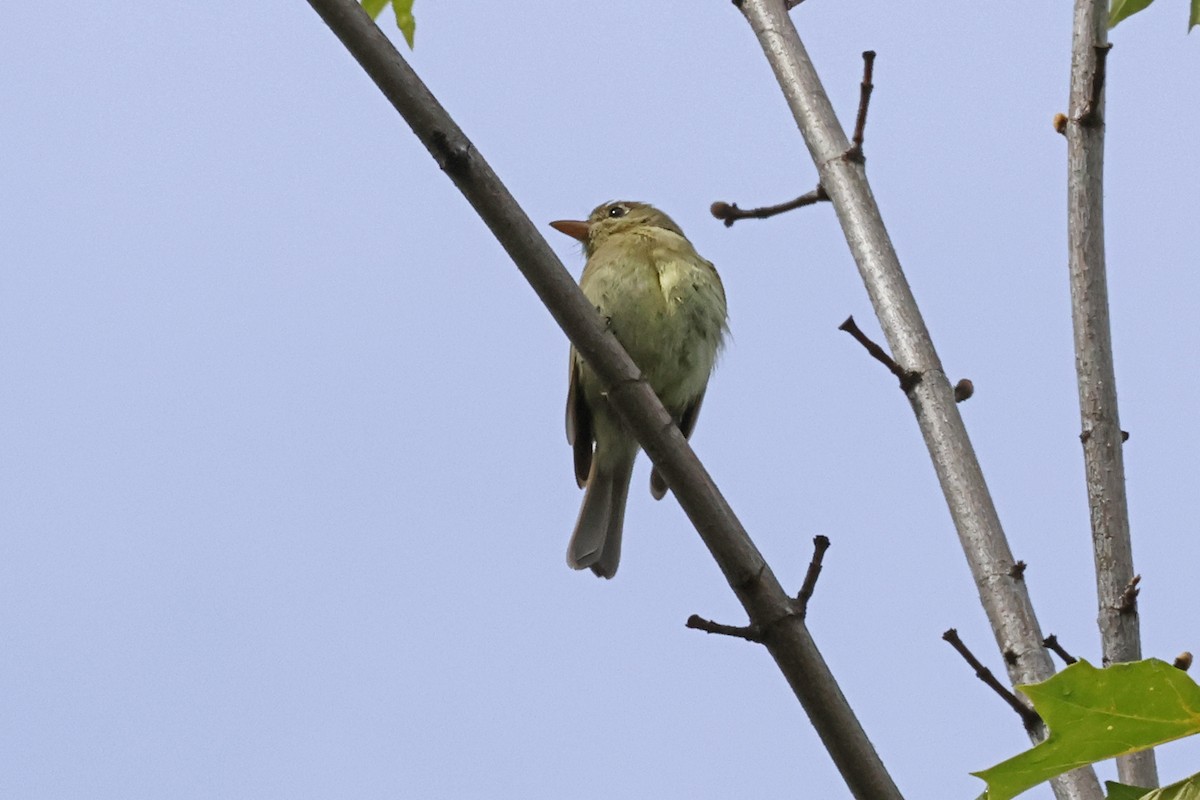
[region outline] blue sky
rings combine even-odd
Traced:
[[[609,583],[567,569],[563,555],[579,502],[563,432],[567,343],[499,246],[308,4],[78,5],[53,16],[30,4],[9,9],[0,40],[0,632],[1,795],[14,798],[533,798],[846,796],[837,774],[768,655],[757,647],[684,629],[689,613],[739,624],[741,610],[674,500],[651,501],[644,457],[634,478],[621,574]],[[834,540],[809,618],[813,634],[907,797],[973,797],[981,785],[968,775],[1026,746],[1019,724],[938,637],[952,625],[993,669],[1001,666],[909,407],[892,379],[836,327],[849,314],[881,338],[830,207],[724,228],[706,213],[710,202],[776,203],[813,188],[816,174],[748,26],[727,3],[419,3],[415,67],[538,223],[581,215],[608,198],[649,200],[669,212],[723,274],[734,334],[710,386],[694,445],[785,585],[799,586],[817,532]],[[852,121],[864,48],[879,51],[866,151],[873,189],[949,374],[974,380],[977,394],[962,409],[1016,555],[1024,561],[1042,626],[1079,657],[1099,654],[1065,267],[1065,142],[1050,129],[1067,96],[1070,4],[904,6],[811,0],[793,12],[840,115]],[[1200,645],[1197,605],[1198,304],[1200,57],[1180,4],[1163,1],[1117,28],[1109,68],[1107,227],[1116,359],[1146,653],[1167,658]],[[1159,751],[1164,779],[1196,772],[1200,748],[1184,742]],[[578,245],[546,228],[565,265],[579,273]]]

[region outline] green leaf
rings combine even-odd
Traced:
[[[1189,18],[1189,25],[1188,29],[1189,33],[1193,27],[1200,25],[1200,0],[1191,0],[1191,10]]]
[[[1105,781],[1107,800],[1141,800],[1151,789],[1123,784],[1112,781]]]
[[[414,49],[415,19],[412,13],[412,9],[414,0],[392,0],[392,4],[395,14],[397,25],[404,37],[410,49]]]
[[[1110,29],[1126,18],[1143,10],[1151,4],[1152,0],[1112,0],[1108,23]]]
[[[1184,780],[1171,785],[1154,790],[1143,790],[1147,793],[1138,796],[1137,800],[1200,800],[1200,775],[1194,775]]]
[[[398,27],[402,33],[410,49],[414,48],[415,20],[412,10],[414,0],[360,0],[363,9],[375,20],[387,4],[391,2]]]
[[[1006,800],[1056,775],[1094,762],[1137,751],[1200,732],[1200,687],[1182,671],[1156,658],[1114,666],[1101,670],[1081,660],[1043,683],[1018,687],[1031,701],[1049,729],[1049,737],[1035,747],[977,774],[988,783],[987,800]]]
[[[372,19],[376,19],[383,9],[387,4],[389,0],[361,0],[361,4],[364,10]]]

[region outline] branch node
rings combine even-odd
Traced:
[[[802,619],[806,616],[808,603],[814,592],[817,581],[822,568],[823,558],[831,543],[828,537],[822,535],[818,535],[813,538],[814,551],[805,577],[796,599],[796,611]]]
[[[442,131],[434,131],[431,136],[435,152],[435,158],[440,168],[449,175],[460,178],[466,175],[470,170],[470,155],[472,147],[469,141],[452,142],[446,133]]]
[[[1078,120],[1079,124],[1085,127],[1098,127],[1103,124],[1100,110],[1106,79],[1106,64],[1108,55],[1112,48],[1112,43],[1094,46],[1096,57],[1095,69],[1092,76],[1091,93],[1088,103]]]
[[[898,378],[901,388],[906,394],[921,381],[921,374],[915,371],[907,370],[901,367],[877,344],[868,338],[857,325],[851,315],[838,328],[848,333],[865,348],[870,355],[888,368],[891,373]]]
[[[980,662],[961,640],[956,629],[950,628],[941,637],[952,646],[974,670],[977,677],[997,694],[1021,717],[1024,727],[1029,731],[1037,730],[1043,724],[1040,715],[1024,703],[1010,690],[998,681],[992,672]]]
[[[1094,429],[1086,429],[1080,433],[1079,438],[1082,444],[1086,445],[1090,439],[1094,432]],[[1122,430],[1120,432],[1122,443],[1129,441],[1130,436],[1129,432]]]
[[[1027,564],[1023,560],[1019,560],[1014,563],[1009,572],[1009,576],[1017,580],[1022,580],[1025,572],[1027,568]]]
[[[1060,644],[1055,634],[1049,634],[1043,641],[1043,645],[1054,653],[1067,665],[1076,663],[1077,659],[1068,653]]]
[[[757,643],[763,643],[762,632],[757,625],[743,626],[731,626],[704,619],[698,615],[694,614],[687,619],[686,627],[703,631],[712,634],[719,634],[738,638]]]
[[[759,563],[757,569],[753,571],[753,574],[747,574],[743,579],[731,584],[735,589],[739,593],[756,582],[760,581],[762,576],[767,569],[767,565],[765,561]]]
[[[1141,575],[1134,575],[1129,581],[1120,598],[1117,609],[1122,614],[1132,613],[1136,611],[1137,598],[1140,591],[1138,585],[1141,579]]]

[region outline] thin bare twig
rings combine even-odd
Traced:
[[[829,538],[823,535],[818,535],[813,538],[814,551],[805,577],[797,597],[797,611],[802,617],[806,615],[808,603],[814,592],[822,567],[824,556],[831,543]]]
[[[686,627],[703,631],[712,634],[719,634],[743,639],[752,642],[759,643],[763,642],[761,631],[755,626],[730,626],[705,619],[693,613],[686,622]]]
[[[873,90],[873,66],[876,55],[875,51],[868,50],[862,53],[864,65],[863,77],[860,86],[860,98],[852,140],[852,145],[845,155],[848,160],[858,163],[864,163],[865,159],[863,151],[864,135],[870,98]]]
[[[742,209],[735,203],[729,203],[722,201],[715,201],[710,207],[711,214],[716,218],[723,221],[726,227],[730,227],[737,221],[741,219],[765,219],[799,208],[829,200],[828,196],[819,184],[815,189],[792,200],[780,204],[749,209]]]
[[[884,365],[899,380],[902,390],[907,393],[920,382],[921,378],[920,374],[914,371],[905,370],[880,346],[865,335],[857,325],[852,316],[849,316],[838,328],[848,333],[866,349],[870,355]]]
[[[1068,653],[1061,645],[1058,640],[1056,635],[1050,633],[1043,642],[1044,646],[1056,654],[1067,665],[1076,663],[1077,659]]]
[[[951,628],[944,633],[942,638],[952,646],[974,670],[977,677],[998,695],[1021,717],[1024,727],[1030,731],[1038,729],[1042,722],[1039,714],[1022,701],[1010,690],[998,681],[992,672],[980,662],[961,640],[956,629]]]

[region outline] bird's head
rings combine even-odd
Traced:
[[[683,237],[683,233],[677,224],[664,213],[646,203],[627,201],[614,201],[600,205],[591,212],[586,221],[560,220],[549,223],[555,229],[582,242],[586,254],[590,256],[609,237],[630,233],[647,228],[661,228]]]

